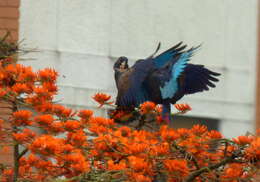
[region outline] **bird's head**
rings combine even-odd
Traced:
[[[128,58],[126,57],[119,57],[115,63],[113,68],[114,68],[115,71],[121,71],[121,72],[127,69],[128,69]]]

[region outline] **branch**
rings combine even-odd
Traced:
[[[28,148],[25,149],[18,155],[17,160],[19,161],[20,158],[28,152]]]
[[[180,147],[175,143],[173,143],[173,147],[174,147],[186,156],[188,156],[192,162],[193,162],[197,169],[201,169],[200,168],[196,159],[193,155],[182,148]]]
[[[226,164],[234,160],[235,156],[236,155],[234,155],[230,157],[225,159],[218,163],[213,165],[209,165],[208,167],[204,167],[191,173],[184,182],[190,182],[194,181],[195,178],[199,176],[203,173],[211,170],[217,169],[217,168]]]
[[[135,129],[139,130],[142,129],[142,128],[145,124],[145,116],[143,115],[142,114],[138,121],[138,125],[134,127],[136,128]]]
[[[17,145],[14,145],[14,150],[13,154],[14,162],[14,173],[13,182],[17,182],[17,180],[19,176],[19,162],[18,158],[19,154],[19,144],[15,144]]]

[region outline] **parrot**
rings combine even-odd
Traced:
[[[202,45],[186,49],[187,45],[183,45],[182,41],[167,50],[156,56],[156,54],[160,48],[161,44],[159,43],[155,52],[150,56],[146,58],[137,60],[130,68],[128,64],[128,58],[124,56],[119,57],[114,64],[113,68],[114,70],[114,77],[117,89],[116,104],[118,108],[125,109],[132,109],[138,106],[144,102],[149,101],[162,105],[162,116],[164,120],[171,121],[171,104],[174,104],[184,96],[189,94],[193,94],[199,92],[208,91],[210,87],[212,88],[216,87],[215,82],[219,81],[217,77],[222,74],[207,69],[204,65],[196,64],[190,64],[189,62],[194,54]]]

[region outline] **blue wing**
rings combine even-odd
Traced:
[[[185,95],[186,94],[191,94],[204,91],[209,90],[209,86],[210,87],[214,88],[215,86],[214,82],[218,82],[218,79],[214,77],[221,75],[220,74],[209,70],[202,65],[198,65],[188,64],[185,69],[183,75],[184,73],[184,81],[182,85],[182,89]]]
[[[181,51],[186,48],[186,45],[181,46],[182,42],[181,42],[177,44],[171,48],[157,56],[157,57],[154,58],[154,62],[156,67],[159,68],[163,67],[164,65],[173,60],[173,58],[181,54],[182,53]]]
[[[199,48],[201,46],[197,46],[199,47],[192,48],[187,51],[182,53],[179,57],[176,62],[175,61],[171,67],[171,73],[169,81],[165,82],[163,87],[160,87],[161,94],[163,99],[172,98],[178,90],[179,89],[178,82],[178,78],[184,70],[186,66],[188,61],[189,61],[195,50]]]

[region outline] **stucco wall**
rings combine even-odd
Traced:
[[[221,118],[221,131],[227,136],[239,135],[254,130],[254,108],[256,45],[256,36],[257,0],[198,0],[194,1],[188,0],[166,0],[162,1],[142,0],[99,0],[95,1],[87,0],[36,0],[25,0],[21,2],[20,39],[25,39],[25,43],[31,47],[38,48],[39,52],[30,55],[29,58],[36,58],[36,60],[28,60],[24,63],[32,65],[35,69],[43,67],[55,67],[61,74],[59,81],[61,95],[56,99],[62,99],[63,103],[77,107],[93,107],[97,105],[89,98],[94,92],[103,91],[115,95],[115,89],[112,66],[116,57],[123,55],[127,56],[132,60],[148,56],[153,52],[158,42],[162,41],[162,50],[168,48],[179,41],[183,41],[191,46],[203,43],[203,47],[192,59],[193,63],[203,64],[212,69],[222,73],[221,80],[216,89],[207,92],[186,97],[182,102],[189,102],[194,109],[189,115]]]

